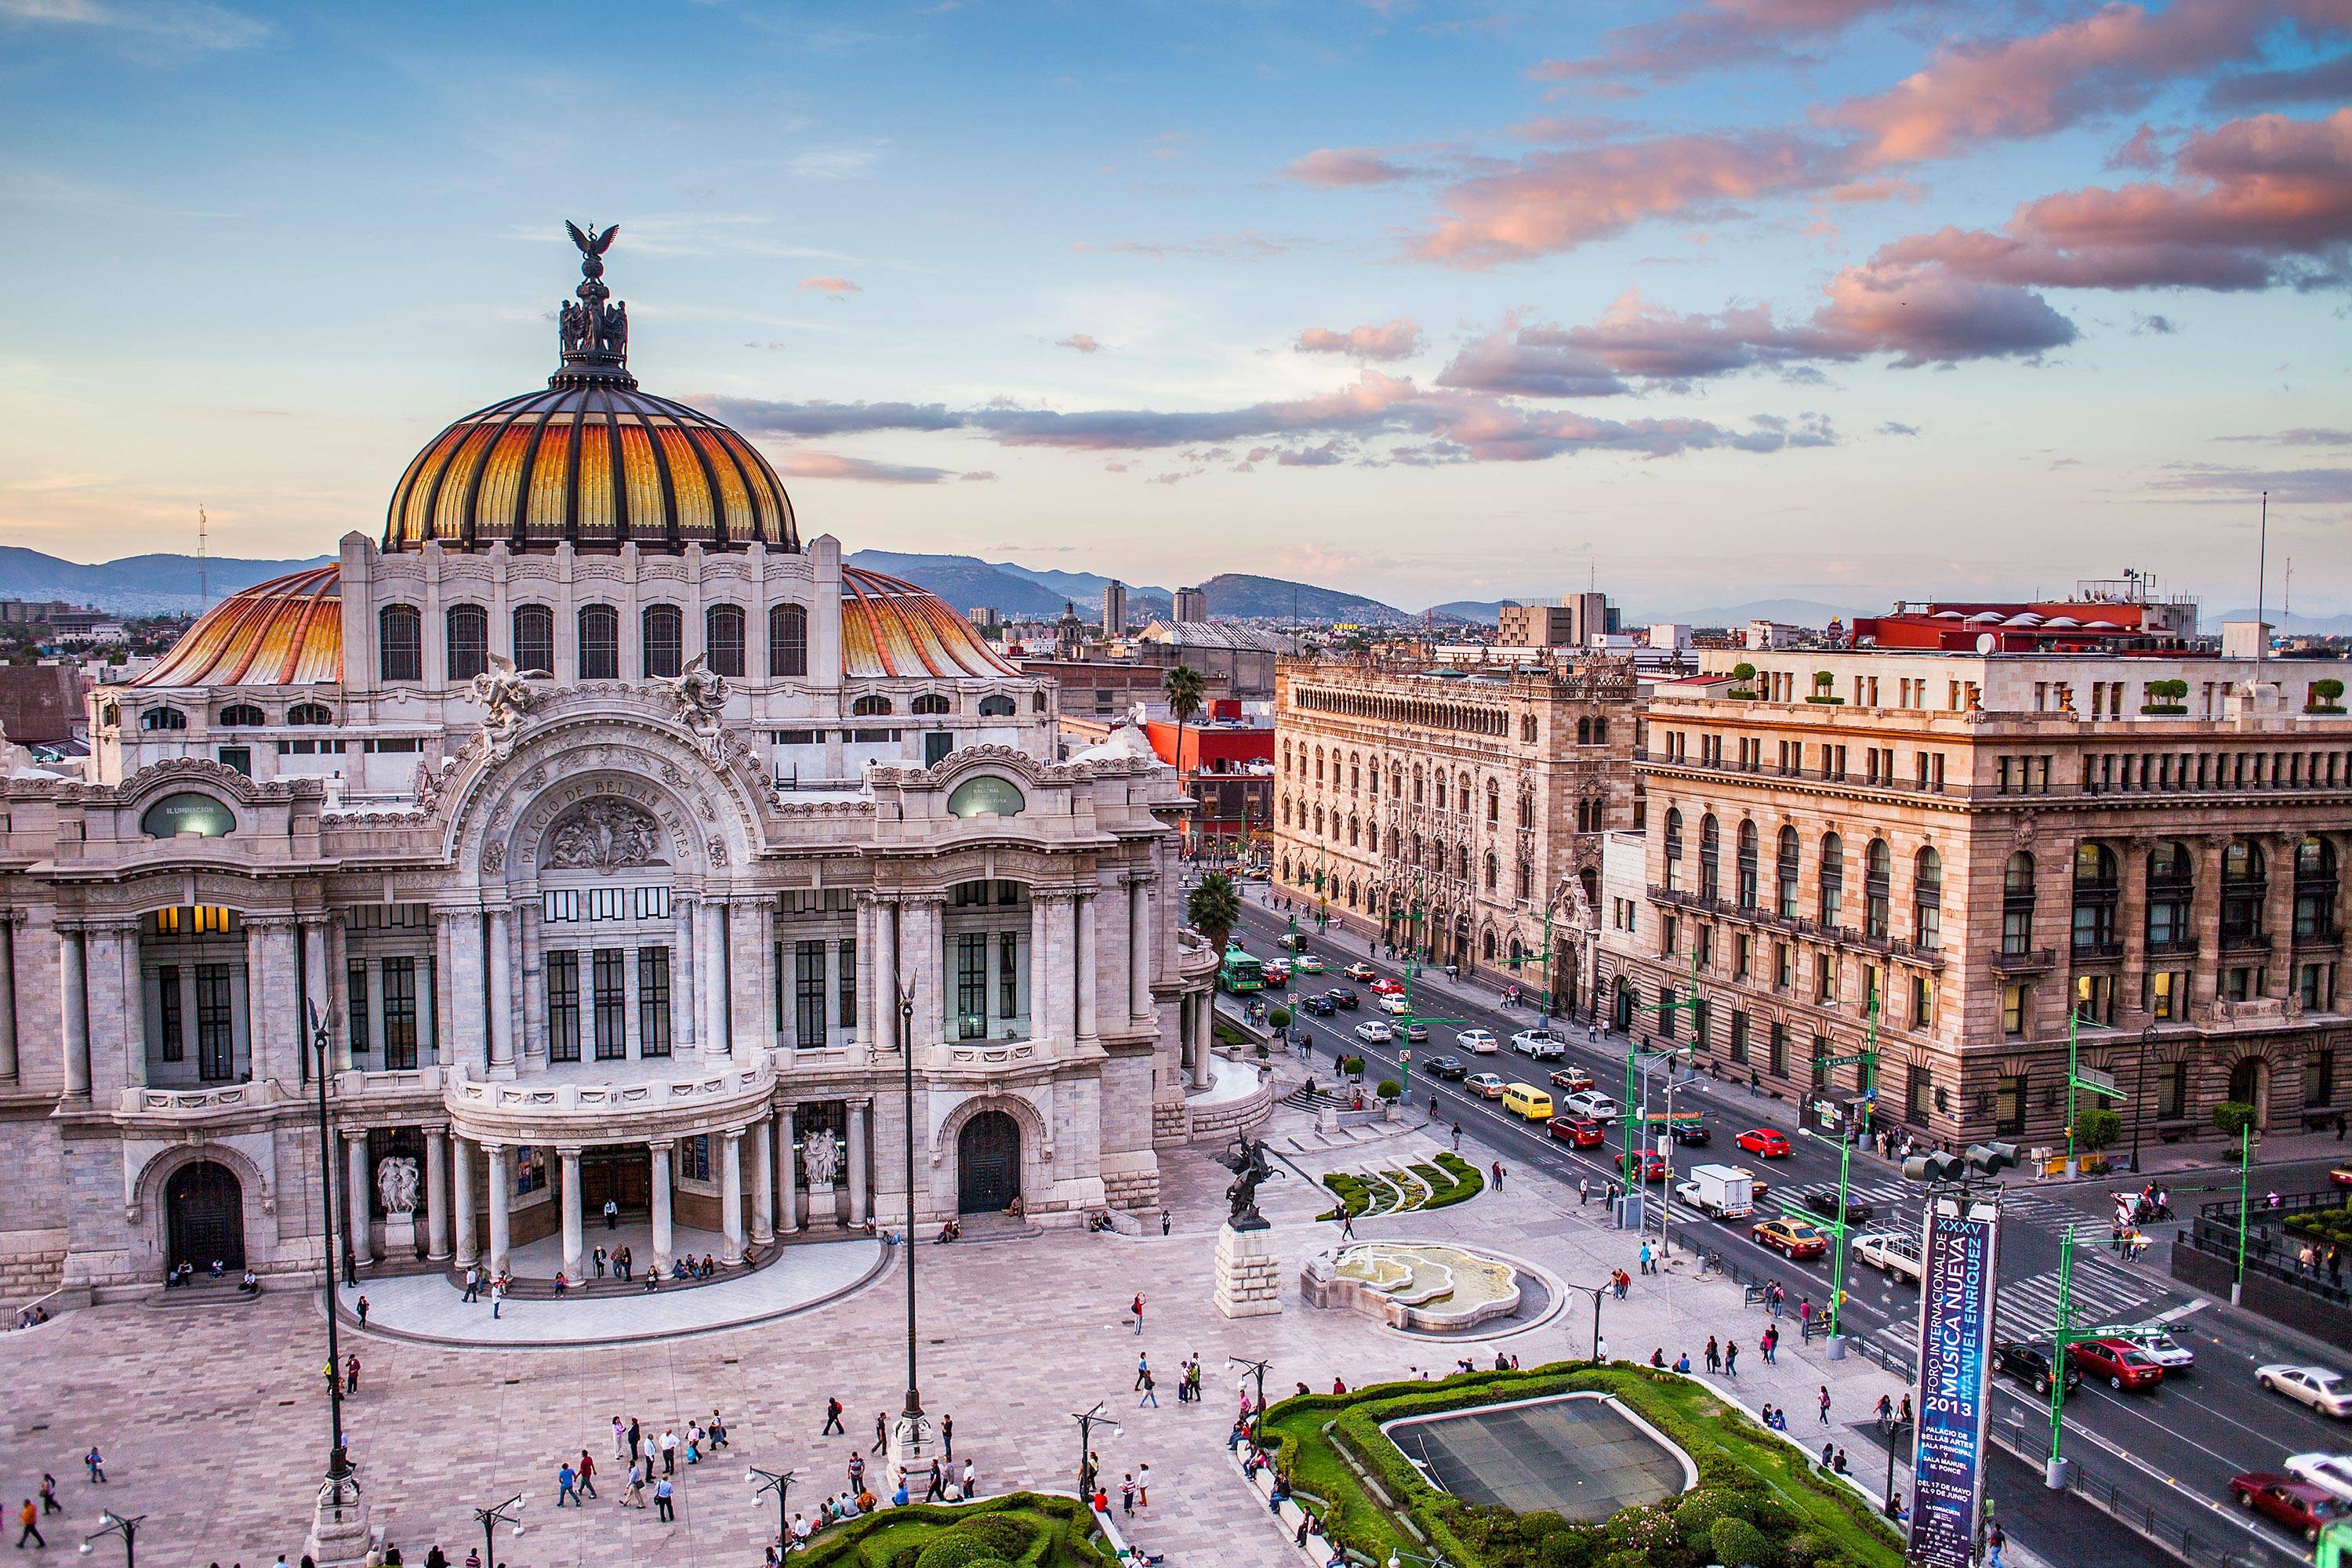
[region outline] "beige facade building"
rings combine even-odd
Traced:
[[[1276,675],[1275,871],[1277,889],[1351,929],[1425,952],[1433,962],[1493,973],[1517,973],[1531,989],[1544,984],[1545,914],[1551,914],[1549,987],[1559,1006],[1579,1005],[1589,994],[1602,834],[1634,824],[1637,809],[1632,772],[1637,683],[1629,665],[1592,658],[1470,670],[1336,659],[1285,658]]]
[[[2070,1009],[2079,1016],[2080,1064],[2115,1075],[2128,1138],[2206,1136],[2216,1102],[2252,1101],[2268,1128],[2291,1129],[2352,1109],[2352,1021],[2344,990],[2346,869],[2352,847],[2352,725],[2341,705],[2342,665],[2191,658],[1722,650],[1703,656],[1714,678],[1659,689],[1637,765],[1651,807],[1642,864],[1606,889],[1601,963],[1608,1004],[1620,1026],[1692,1040],[1719,1067],[1788,1093],[1857,1091],[1863,1064],[1814,1065],[1862,1053],[1875,1021],[1879,1114],[1948,1143],[1998,1135],[2058,1149],[2064,1142]],[[1746,661],[1753,679],[1722,679]]]

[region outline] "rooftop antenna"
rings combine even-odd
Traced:
[[[208,538],[208,519],[205,507],[199,504],[199,545],[197,557],[199,574],[200,615],[209,609],[207,573]]]
[[[2288,556],[2285,562],[2283,589],[2282,616],[2282,631],[2291,619],[2293,558]]]
[[[2259,684],[2263,658],[2267,637],[2264,630],[2266,574],[2267,512],[2267,489],[2261,492],[2261,518],[2258,548],[2258,588],[2256,626],[2255,681]]]

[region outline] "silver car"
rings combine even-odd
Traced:
[[[2352,1386],[2340,1373],[2322,1366],[2297,1363],[2269,1363],[2258,1367],[2255,1373],[2259,1386],[2302,1403],[2335,1418],[2352,1416]]]

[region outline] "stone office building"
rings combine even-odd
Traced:
[[[0,1156],[16,1174],[0,1217],[5,1293],[152,1289],[177,1261],[307,1271],[321,1262],[315,1087],[324,1071],[359,1258],[504,1267],[510,1247],[553,1234],[578,1279],[584,1217],[610,1199],[650,1213],[657,1264],[679,1225],[716,1233],[730,1268],[795,1231],[1023,1205],[1040,1221],[1157,1198],[1156,1142],[1182,1135],[1187,1082],[1206,1076],[1212,954],[1180,927],[1171,845],[1187,805],[1165,766],[1124,753],[1054,760],[1055,690],[1003,662],[952,609],[903,582],[844,566],[833,537],[803,541],[777,476],[748,441],[688,407],[641,392],[625,362],[625,318],[588,254],[549,386],[467,415],[424,447],[394,487],[383,538],[346,535],[336,562],[231,595],[138,679],[95,691],[88,776],[10,776],[0,889]],[[913,1053],[919,1193],[904,1190],[903,1051]],[[387,1210],[386,1167],[419,1190],[414,1222]]]
[[[1580,1006],[1588,998],[1603,834],[1635,823],[1638,808],[1630,763],[1636,739],[1637,681],[1629,664],[1606,658],[1547,657],[1539,663],[1445,669],[1377,660],[1283,658],[1276,676],[1273,868],[1277,890],[1349,929],[1425,952],[1433,961],[1543,988],[1547,971],[1556,1006]],[[1546,910],[1551,914],[1551,963],[1543,963]]]
[[[1950,1146],[1997,1135],[2057,1150],[2064,1143],[2069,1015],[2075,1015],[2081,1065],[2115,1075],[2127,1140],[2211,1136],[2211,1109],[2225,1099],[2254,1104],[2264,1128],[2294,1130],[2352,1110],[2352,1019],[2345,992],[2347,868],[2352,858],[2352,726],[2340,701],[2343,665],[2189,656],[1717,651],[1702,655],[1714,678],[1655,695],[1639,769],[1650,805],[1643,863],[1603,911],[1605,997],[1620,1026],[1697,1045],[1719,1069],[1791,1093],[1856,1094],[1865,1063],[1813,1064],[1863,1054],[1875,1022],[1877,1114]]]

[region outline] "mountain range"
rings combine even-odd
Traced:
[[[212,558],[204,563],[201,595],[197,558],[180,554],[147,554],[92,564],[74,563],[26,548],[0,546],[0,597],[31,600],[57,600],[87,605],[123,616],[194,614],[208,603],[258,583],[335,559],[330,555],[303,560],[263,560]]]

